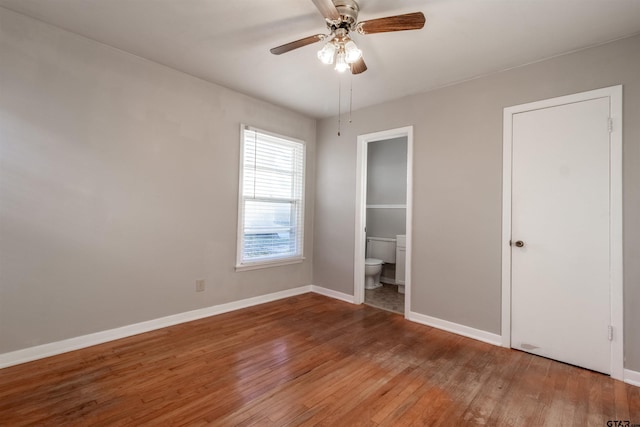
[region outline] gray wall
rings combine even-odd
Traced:
[[[407,147],[407,137],[402,137],[388,140],[378,141],[368,143],[367,158],[367,204],[406,204]]]
[[[402,137],[388,140],[378,141],[368,143],[367,162],[367,205],[406,205],[407,145],[407,137]],[[406,227],[406,209],[396,208],[367,208],[367,236],[394,238],[399,234],[404,234]]]
[[[395,208],[393,209],[367,209],[366,212],[367,217],[366,224],[367,236],[378,237],[391,238],[395,239],[398,234],[405,234],[406,226],[406,209]]]
[[[16,350],[191,310],[311,284],[316,120],[248,97],[0,8],[0,353]],[[302,264],[235,273],[240,122],[307,141],[306,261]],[[195,293],[195,279],[206,279],[206,292]]]
[[[625,367],[640,371],[640,268],[638,242],[640,238],[640,73],[640,35],[597,47],[361,110],[353,113],[353,123],[342,131],[342,137],[335,136],[335,117],[320,121],[318,125],[314,270],[314,284],[353,294],[354,217],[356,146],[357,135],[410,125],[414,126],[414,174],[412,311],[499,334],[501,310],[501,232],[502,114],[505,107],[618,84],[624,84],[624,217]]]

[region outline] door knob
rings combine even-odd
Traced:
[[[519,240],[515,242],[515,246],[518,247],[524,247],[525,245],[525,243],[523,241]]]

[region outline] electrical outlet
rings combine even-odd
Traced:
[[[205,280],[199,279],[201,280],[196,280],[196,292],[201,292],[205,290]]]

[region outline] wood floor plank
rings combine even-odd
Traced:
[[[0,425],[130,426],[151,425],[283,426],[320,425],[340,426],[459,425],[523,426],[536,425],[606,425],[607,420],[627,420],[640,424],[640,388],[618,382],[606,376],[522,352],[493,346],[405,320],[402,316],[366,306],[356,306],[314,294],[306,294],[195,321],[0,370]]]

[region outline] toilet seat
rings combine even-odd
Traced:
[[[382,265],[383,263],[383,261],[375,258],[366,258],[365,261],[365,265],[373,266],[374,265]]]

